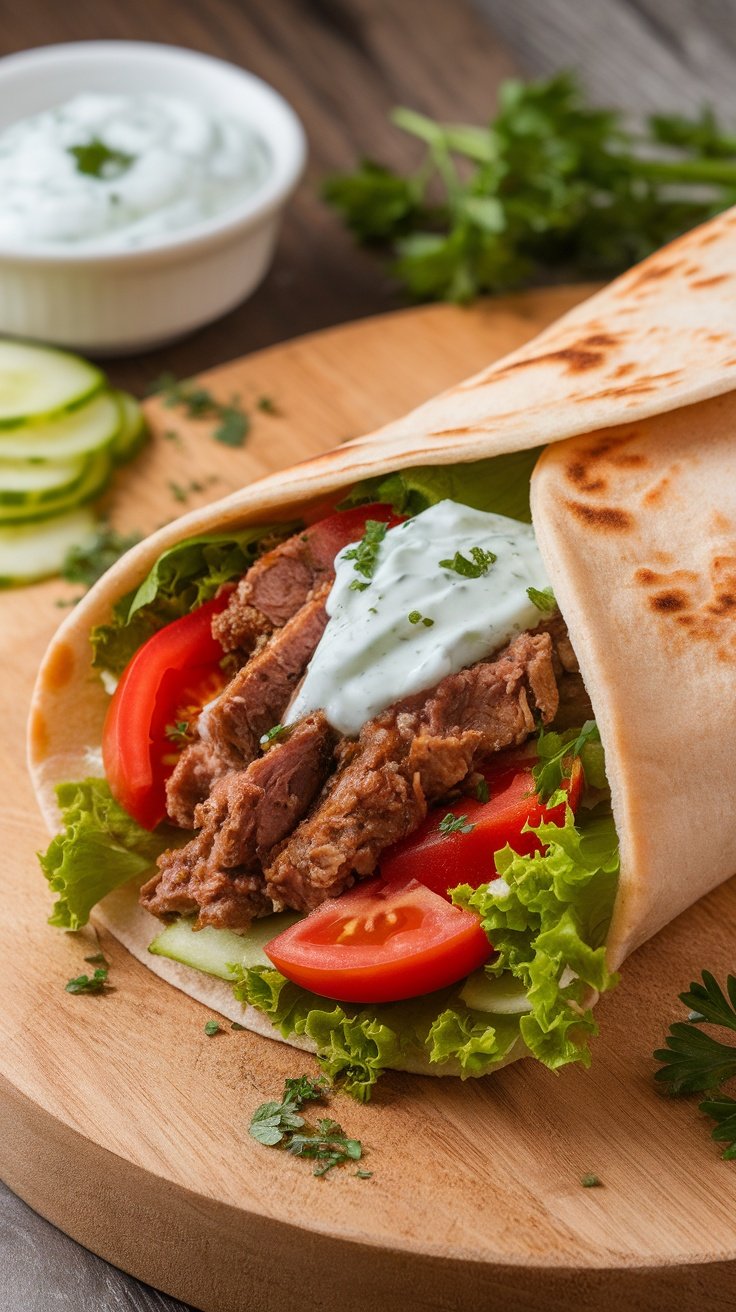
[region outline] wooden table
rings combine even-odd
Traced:
[[[576,64],[594,98],[636,109],[695,108],[707,98],[716,101],[726,115],[736,113],[736,88],[731,77],[736,49],[735,0],[588,0],[477,0],[474,8],[463,0],[197,0],[25,0],[0,0],[0,54],[50,42],[97,38],[128,38],[175,42],[233,60],[264,76],[287,96],[302,117],[310,139],[310,167],[288,214],[273,271],[253,298],[223,320],[170,348],[110,365],[110,373],[118,384],[140,391],[166,368],[181,376],[290,336],[398,306],[396,291],[373,257],[356,249],[318,197],[319,179],[328,171],[347,167],[366,154],[400,167],[412,164],[413,144],[388,126],[386,111],[400,102],[435,116],[479,121],[491,111],[498,81],[516,69],[535,76]],[[180,1303],[138,1283],[69,1240],[0,1186],[0,1307],[5,1312],[127,1312],[186,1311]]]

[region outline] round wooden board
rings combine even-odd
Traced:
[[[387,1312],[462,1308],[650,1308],[732,1308],[736,1257],[736,1169],[722,1162],[693,1103],[664,1101],[654,1090],[652,1052],[678,1011],[677,994],[705,965],[720,974],[733,966],[734,886],[726,885],[675,923],[627,963],[620,988],[598,1007],[601,1030],[591,1071],[567,1070],[557,1077],[525,1061],[487,1080],[466,1082],[388,1074],[367,1107],[337,1096],[333,1114],[365,1144],[371,1180],[343,1170],[315,1180],[307,1164],[259,1146],[246,1133],[253,1107],[280,1092],[283,1079],[312,1067],[312,1058],[248,1033],[203,1034],[206,1009],[161,982],[105,937],[115,991],[101,998],[67,995],[62,984],[82,969],[87,943],[47,927],[48,897],[33,854],[46,841],[23,764],[24,720],[35,668],[62,613],[55,605],[75,590],[52,582],[0,597],[4,750],[1,957],[0,1171],[9,1185],[43,1215],[117,1265],[208,1312],[347,1312],[368,1306]],[[116,525],[147,530],[175,514],[184,488],[191,506],[382,422],[516,346],[582,296],[578,287],[524,295],[466,310],[440,306],[374,319],[276,347],[206,376],[221,396],[273,397],[279,416],[257,413],[250,439],[241,451],[213,442],[208,431],[150,402],[155,441],[136,466],[119,477],[110,508]],[[602,1188],[584,1189],[579,1179],[589,1171],[601,1177]]]

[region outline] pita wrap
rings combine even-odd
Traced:
[[[138,585],[165,548],[195,535],[293,519],[301,509],[366,477],[414,466],[470,461],[546,445],[532,478],[532,512],[538,543],[590,695],[603,742],[621,851],[620,887],[608,940],[611,968],[681,911],[736,870],[736,829],[732,817],[736,767],[730,744],[736,714],[733,688],[736,665],[736,440],[736,335],[732,300],[736,276],[736,211],[730,211],[672,244],[572,311],[526,346],[394,423],[169,524],[121,559],[70,614],[49,647],[38,677],[30,719],[29,758],[38,799],[51,832],[60,824],[53,788],[60,782],[102,773],[99,744],[108,698],[90,664],[90,628],[108,621],[113,603]],[[278,1037],[266,1017],[235,1002],[228,986],[146,951],[156,924],[136,903],[136,889],[124,888],[106,898],[94,915],[142,962],[184,991],[252,1029]],[[693,818],[693,779],[697,784],[697,826]]]

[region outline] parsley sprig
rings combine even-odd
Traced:
[[[541,613],[546,615],[554,613],[557,609],[557,602],[551,587],[540,589],[531,586],[526,589],[529,599]]]
[[[282,1102],[272,1101],[261,1104],[253,1114],[249,1129],[250,1135],[264,1146],[281,1146],[292,1155],[314,1160],[314,1176],[324,1176],[332,1169],[347,1162],[361,1160],[362,1146],[359,1140],[348,1137],[339,1123],[331,1118],[320,1118],[314,1128],[307,1125],[300,1111],[305,1103],[326,1100],[332,1087],[324,1077],[303,1076],[285,1080]],[[363,1173],[362,1178],[368,1178],[369,1173]]]
[[[385,522],[368,519],[365,523],[364,534],[359,543],[354,547],[350,548],[343,553],[343,559],[354,561],[354,570],[364,579],[354,579],[350,585],[350,590],[363,591],[368,587],[376,568],[380,545],[385,537],[388,526]]]
[[[440,560],[439,565],[464,577],[476,579],[486,575],[498,557],[491,551],[487,551],[478,546],[472,546],[469,551],[470,559],[457,550],[453,558]]]
[[[705,1024],[736,1033],[736,976],[728,974],[725,993],[711,972],[703,970],[701,981],[692,982],[688,990],[678,996],[689,1010],[688,1020],[672,1023],[665,1041],[665,1047],[654,1051],[654,1059],[661,1063],[654,1079],[665,1085],[670,1093],[677,1096],[706,1091],[714,1094],[699,1104],[699,1109],[717,1122],[710,1135],[715,1141],[726,1145],[722,1154],[725,1160],[736,1159],[736,1100],[727,1095],[713,1092],[729,1079],[736,1077],[736,1042],[724,1043],[700,1027]]]
[[[364,162],[355,172],[328,178],[323,193],[360,242],[382,245],[391,257],[392,270],[412,298],[468,301],[482,292],[496,292],[539,280],[545,269],[565,269],[584,276],[614,273],[638,261],[680,233],[732,204],[736,185],[736,138],[724,132],[710,109],[691,119],[680,116],[652,116],[640,127],[630,128],[620,111],[588,107],[576,77],[569,72],[536,82],[506,81],[500,89],[497,114],[486,125],[442,124],[404,107],[393,111],[393,124],[423,143],[424,155],[415,171],[405,177],[373,161]]]

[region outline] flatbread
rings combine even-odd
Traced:
[[[89,631],[108,620],[113,603],[137,585],[163,551],[186,537],[294,517],[302,507],[366,477],[414,465],[457,463],[548,444],[532,479],[532,511],[539,544],[589,690],[605,747],[622,855],[621,887],[608,946],[613,966],[675,915],[736,870],[736,828],[731,817],[736,765],[730,756],[736,635],[736,449],[732,437],[736,421],[736,345],[732,299],[736,274],[736,210],[730,211],[669,246],[572,311],[526,346],[396,422],[292,469],[276,474],[164,527],[120,560],[66,619],[49,647],[38,677],[29,724],[29,761],[41,808],[52,833],[60,823],[53,790],[58,782],[101,772],[99,748],[107,697],[90,665]],[[99,917],[138,959],[188,993],[228,1016],[233,1005],[229,988],[146,953],[153,921],[116,894],[102,905]],[[247,1027],[274,1033],[256,1012],[246,1017]]]

